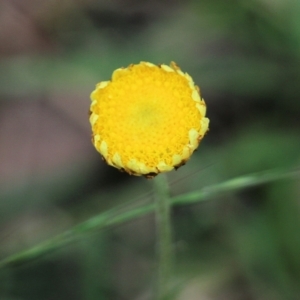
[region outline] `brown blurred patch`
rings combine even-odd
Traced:
[[[8,55],[24,53],[28,53],[44,51],[49,51],[53,46],[50,40],[41,29],[36,22],[34,18],[29,14],[20,9],[15,5],[13,1],[8,1],[2,1],[0,9],[0,55]]]
[[[80,103],[81,97],[75,101],[76,96],[72,95],[55,95],[51,101],[47,98],[35,101],[31,99],[24,99],[2,105],[0,113],[0,140],[5,142],[0,144],[0,185],[7,183],[13,184],[16,180],[49,173],[68,165],[91,160],[91,154],[95,153],[90,140],[90,134],[88,128],[88,121],[87,110],[75,106],[66,113],[63,108],[54,104],[55,102],[66,103]]]

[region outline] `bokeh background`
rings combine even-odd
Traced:
[[[105,165],[91,144],[88,118],[89,96],[97,82],[109,79],[113,70],[142,60],[157,63],[176,62],[193,77],[206,101],[211,122],[210,131],[188,164],[168,175],[172,195],[177,195],[250,173],[277,168],[296,168],[300,162],[300,0],[294,0],[81,0],[0,0],[0,255],[2,259],[38,244],[106,210],[131,201],[150,203],[153,199],[151,181],[127,175]],[[230,193],[218,195],[209,201],[173,208],[174,248],[176,255],[176,269],[173,280],[177,287],[174,300],[279,300],[300,299],[300,249],[299,178],[295,177]],[[132,221],[103,230],[86,233],[74,242],[25,263],[2,268],[0,272],[0,300],[66,299],[75,300],[86,299],[143,300],[152,299],[156,276],[154,216],[150,214]]]

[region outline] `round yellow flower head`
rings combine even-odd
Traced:
[[[188,74],[182,72],[178,66],[173,62],[169,65],[156,65],[146,62],[141,62],[137,64],[115,70],[110,81],[103,81],[96,85],[96,89],[91,93],[90,121],[92,128],[92,141],[94,145],[108,164],[133,175],[143,175],[149,178],[154,176],[161,172],[166,172],[179,167],[186,162],[197,147],[208,129],[209,119],[205,117],[206,113],[206,106],[204,100],[200,98],[200,91]]]

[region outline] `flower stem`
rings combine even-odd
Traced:
[[[169,188],[166,175],[165,174],[161,174],[154,179],[155,199],[155,210],[157,233],[157,241],[158,263],[158,273],[157,300],[166,300],[170,294],[170,279],[172,271],[173,258],[172,247],[172,241],[171,218],[171,200],[169,194]]]

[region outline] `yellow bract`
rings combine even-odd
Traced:
[[[209,119],[205,117],[206,111],[205,101],[201,100],[199,89],[187,73],[183,73],[173,61],[170,66],[164,65],[154,65],[145,61],[135,65],[115,70],[110,81],[103,81],[96,85],[96,89],[91,93],[90,121],[92,128],[92,140],[95,147],[101,154],[108,164],[134,175],[152,177],[161,172],[169,171],[182,165],[186,162],[197,147],[208,129]]]

